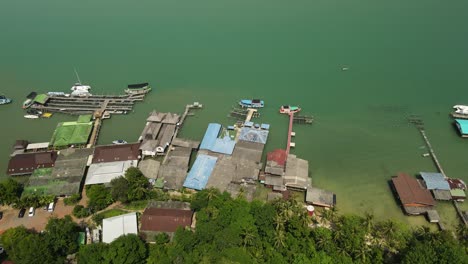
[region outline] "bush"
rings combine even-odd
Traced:
[[[91,213],[89,208],[85,208],[84,206],[80,205],[76,205],[73,210],[73,215],[78,218],[83,218],[89,216]]]
[[[109,188],[106,188],[105,186],[101,184],[96,184],[98,185],[93,185],[87,186],[86,190],[88,198],[89,198],[88,206],[91,210],[91,212],[96,212],[106,208],[106,207],[110,205],[113,201]]]
[[[68,206],[77,204],[80,200],[81,198],[79,194],[73,194],[73,195],[64,199],[64,204]]]

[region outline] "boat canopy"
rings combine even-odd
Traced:
[[[148,87],[149,83],[145,82],[147,83],[130,84],[127,87],[130,89],[135,89],[144,88]]]
[[[455,109],[455,113],[460,114],[468,115],[468,106],[464,105],[456,105],[452,107]]]
[[[34,99],[37,95],[37,93],[36,92],[32,92],[25,97],[28,99]]]

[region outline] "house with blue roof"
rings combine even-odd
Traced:
[[[220,124],[214,123],[210,123],[206,131],[202,141],[200,145],[200,149],[205,150],[210,150],[210,151],[228,155],[231,155],[234,149],[236,142],[232,139],[227,134],[221,137],[219,137],[222,127]]]
[[[199,154],[196,159],[183,185],[184,187],[196,190],[202,190],[205,188],[208,181],[212,173],[217,161],[217,157],[209,156],[210,155]]]
[[[420,172],[420,174],[424,181],[426,185],[428,190],[450,190],[450,188],[449,184],[442,173],[426,172]]]

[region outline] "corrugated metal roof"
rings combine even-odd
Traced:
[[[393,177],[392,180],[393,184],[402,204],[406,206],[410,204],[418,204],[426,206],[434,206],[435,202],[429,191],[421,186],[415,178],[411,177],[407,174],[403,173],[399,173],[397,177]]]
[[[434,189],[441,190],[450,190],[450,187],[447,181],[443,175],[444,174],[439,173],[427,172],[420,172],[421,177],[423,178],[426,184],[428,190],[436,190]]]
[[[201,143],[200,148],[201,149],[211,150],[215,144],[217,138],[219,134],[220,128],[221,130],[221,125],[216,123],[210,123],[206,131]]]
[[[213,170],[215,166],[217,161],[217,157],[207,156],[209,155],[200,154],[195,161],[185,181],[183,186],[187,188],[198,190],[204,189]]]
[[[49,168],[53,167],[57,158],[57,152],[36,152],[38,153],[24,154],[18,154],[12,157],[9,162],[7,172],[8,175],[14,175],[31,174],[35,169],[42,168]]]
[[[267,156],[267,161],[272,161],[276,162],[276,164],[280,166],[284,166],[286,162],[287,158],[287,154],[285,150],[281,149],[277,149],[273,151],[268,153]]]
[[[193,211],[189,210],[178,209],[170,208],[146,208],[144,212],[141,217],[141,231],[175,232],[178,227],[182,227],[191,226],[192,222]]]
[[[44,142],[42,143],[34,143],[28,144],[26,148],[27,150],[40,149],[45,149],[49,147],[49,142]]]
[[[204,149],[223,154],[231,155],[234,149],[236,142],[226,135],[222,138],[218,138],[221,129],[221,125],[216,123],[210,123],[206,131],[203,139],[200,146],[200,149]]]
[[[109,218],[103,219],[103,243],[110,243],[119,237],[123,235],[132,234],[138,234],[137,221],[137,217],[136,213],[131,213]]]
[[[266,144],[268,138],[269,132],[268,130],[262,130],[253,128],[243,127],[241,130],[240,134],[239,139],[240,140],[251,142],[261,143],[262,144]]]
[[[454,197],[458,198],[465,197],[466,197],[466,195],[464,191],[465,190],[459,189],[454,189],[450,191],[451,196]]]
[[[117,144],[101,146],[96,147],[94,153],[92,163],[112,162],[116,161],[137,160],[139,159],[140,152],[139,151],[140,143],[134,143],[132,144]]]
[[[85,185],[97,184],[106,183],[110,183],[113,179],[124,175],[126,170],[131,167],[137,167],[138,161],[136,160],[128,160],[126,161],[122,161],[101,163],[91,164],[88,170],[85,182]]]

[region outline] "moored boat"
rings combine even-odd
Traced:
[[[297,106],[283,105],[280,109],[280,113],[287,114],[293,113],[297,113],[297,112],[301,111],[301,108]]]
[[[115,139],[112,143],[117,145],[122,144],[127,144],[127,141],[120,139],[116,140]]]
[[[151,92],[151,86],[150,88],[149,83],[141,83],[137,84],[129,84],[125,90],[125,93],[130,94],[139,94],[148,93],[150,90]]]
[[[259,99],[251,99],[253,100],[247,99],[244,99],[240,100],[239,104],[241,107],[254,108],[260,108],[264,107],[264,101]]]
[[[12,100],[8,98],[3,95],[0,95],[0,105],[8,104],[12,102]]]
[[[30,119],[37,119],[40,117],[37,115],[27,114],[29,115],[24,115],[25,118]]]
[[[22,108],[25,109],[29,108],[33,103],[34,102],[33,99],[29,99],[29,98],[23,102]]]
[[[47,92],[47,95],[50,96],[60,96],[69,97],[70,95],[71,94],[67,94],[63,92]]]
[[[457,114],[468,115],[468,106],[464,105],[454,105],[453,108],[455,109],[455,113]]]

